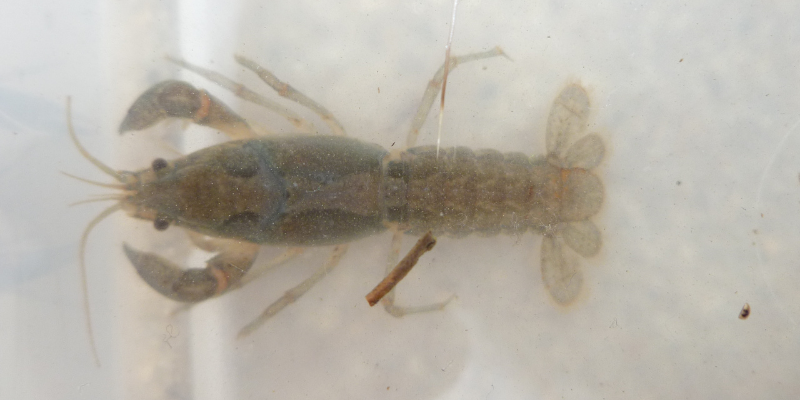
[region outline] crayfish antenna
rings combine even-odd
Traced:
[[[101,366],[97,350],[92,327],[90,306],[89,302],[87,274],[85,264],[85,250],[88,236],[96,225],[108,216],[121,209],[121,204],[116,204],[106,209],[94,218],[87,226],[82,234],[79,246],[79,267],[83,296],[83,305],[86,318],[86,328],[93,357],[96,365],[99,367]]]

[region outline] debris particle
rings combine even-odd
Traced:
[[[745,303],[741,310],[739,314],[739,319],[744,320],[748,318],[751,312],[750,304],[746,303]]]
[[[431,250],[436,245],[436,240],[433,236],[431,230],[424,234],[402,260],[394,268],[366,297],[370,306],[374,306],[404,278],[416,264],[420,257],[425,253]]]

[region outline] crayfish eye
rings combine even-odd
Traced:
[[[151,163],[152,169],[156,172],[157,172],[164,169],[168,166],[168,163],[165,159],[161,158],[157,158]]]
[[[155,229],[159,231],[163,231],[167,229],[169,227],[170,223],[169,219],[163,216],[158,215],[153,221]]]

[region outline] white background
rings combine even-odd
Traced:
[[[121,251],[122,240],[200,266],[208,254],[187,253],[186,240],[176,228],[156,234],[151,225],[118,214],[103,222],[90,238],[87,255],[93,323],[103,367],[94,366],[85,333],[76,251],[81,231],[102,205],[67,206],[103,190],[64,177],[59,170],[102,181],[105,177],[79,156],[65,133],[64,98],[71,94],[79,137],[94,154],[119,170],[144,168],[154,157],[168,155],[162,137],[174,124],[120,138],[115,130],[133,99],[154,82],[177,77],[208,89],[256,123],[287,134],[292,129],[286,122],[234,99],[229,93],[164,61],[168,53],[229,75],[274,98],[273,93],[235,65],[232,54],[246,54],[331,110],[352,136],[388,147],[401,145],[420,96],[443,57],[452,6],[449,1],[317,1],[267,2],[51,1],[5,2],[0,8],[0,356],[0,399],[187,399],[342,398],[431,399],[610,398],[794,398],[798,392],[800,286],[800,161],[795,155],[800,143],[799,3],[791,1],[675,2],[462,1],[458,16],[453,52],[466,53],[501,46],[515,61],[498,58],[461,66],[449,80],[443,144],[542,154],[543,129],[550,103],[566,82],[582,82],[593,99],[592,125],[607,141],[608,153],[599,173],[606,186],[606,206],[595,219],[605,238],[602,254],[584,263],[585,293],[577,306],[561,311],[547,297],[539,275],[539,236],[443,239],[399,287],[399,302],[420,305],[457,294],[458,298],[441,312],[395,319],[366,305],[363,297],[382,276],[390,236],[384,235],[355,242],[339,267],[308,294],[245,340],[236,341],[236,332],[286,290],[309,275],[328,256],[325,249],[314,250],[239,291],[171,317],[176,305],[155,293],[138,278]],[[185,144],[190,149],[216,134],[190,129]],[[429,121],[419,142],[434,144],[435,124]],[[746,301],[753,309],[745,322],[736,317]],[[282,249],[266,249],[262,262]]]

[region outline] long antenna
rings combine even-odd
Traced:
[[[100,169],[102,171],[120,182],[124,182],[122,175],[106,165],[90,154],[82,145],[78,139],[73,127],[71,112],[71,99],[68,95],[66,99],[66,104],[67,126],[70,137],[76,147],[83,157]]]
[[[438,160],[441,140],[443,117],[443,113],[445,102],[445,95],[447,82],[450,66],[450,62],[451,46],[454,33],[458,0],[454,0],[454,4],[453,9],[450,30],[446,50],[443,81],[441,93],[441,99],[438,123],[437,144],[436,156]]]
[[[97,367],[101,366],[93,331],[91,317],[91,312],[89,300],[87,274],[85,264],[85,250],[89,234],[98,223],[108,216],[121,209],[121,204],[116,204],[106,209],[94,218],[86,227],[81,237],[79,247],[79,267],[83,297],[83,305],[85,316],[85,328],[87,332],[90,347],[94,361]]]
[[[83,305],[85,316],[85,326],[93,359],[97,367],[101,366],[93,331],[91,318],[91,314],[88,290],[87,272],[85,265],[85,250],[89,234],[98,223],[108,216],[122,208],[121,204],[116,204],[106,209],[94,218],[86,227],[81,237],[79,247],[79,268],[83,298]],[[72,121],[71,104],[71,99],[68,95],[66,99],[66,108],[67,128],[71,139],[81,155],[97,167],[102,171],[120,182],[124,181],[122,174],[114,170],[100,161],[89,153],[80,143],[74,130]],[[107,184],[78,177],[62,171],[65,175],[84,182],[103,187],[107,187],[117,189],[124,189],[125,185]],[[113,196],[101,199],[104,200],[114,200]]]

